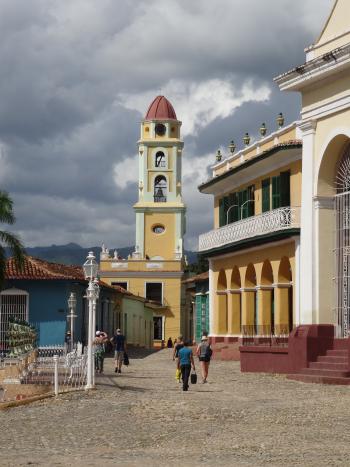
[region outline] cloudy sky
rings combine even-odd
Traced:
[[[198,233],[212,229],[212,197],[198,193],[197,185],[208,178],[207,168],[214,160],[217,147],[224,149],[232,138],[240,148],[243,134],[247,131],[255,136],[263,120],[273,130],[277,113],[283,111],[287,123],[299,118],[300,98],[295,94],[280,93],[272,78],[304,62],[304,48],[316,40],[334,0],[24,0],[0,0],[0,187],[10,192],[14,201],[17,220],[15,227],[27,247],[75,242],[87,247],[106,243],[110,248],[134,244],[135,217],[132,207],[137,195],[136,142],[139,136],[139,124],[150,102],[160,93],[168,97],[183,123],[182,130],[185,143],[183,183],[185,201],[188,205],[186,247],[196,249]]]

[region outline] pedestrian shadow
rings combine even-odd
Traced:
[[[110,387],[115,387],[121,390],[121,391],[140,392],[142,393],[150,391],[148,389],[140,387],[136,387],[127,385],[120,385],[110,377],[105,377],[105,379],[108,379],[108,382],[104,381],[96,382],[96,386]]]

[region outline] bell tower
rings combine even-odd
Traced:
[[[157,96],[150,105],[145,117],[141,123],[141,134],[138,142],[139,166],[138,201],[134,206],[136,214],[136,245],[134,255],[140,259],[159,260],[183,260],[183,236],[185,232],[185,207],[182,200],[182,185],[181,180],[183,143],[180,138],[181,121],[177,120],[175,111],[171,103],[163,96]]]
[[[181,334],[189,336],[190,329],[189,318],[181,313],[181,284],[184,263],[183,246],[183,237],[185,233],[185,215],[186,209],[182,199],[182,155],[183,143],[180,138],[181,122],[177,119],[173,106],[164,96],[159,96],[154,99],[141,123],[141,134],[138,143],[138,158],[139,162],[138,179],[138,200],[134,206],[136,217],[136,234],[135,251],[126,258],[120,258],[115,251],[113,258],[109,254],[109,250],[103,247],[100,265],[100,277],[109,284],[122,286],[136,296],[147,298],[148,309],[153,309],[153,327],[152,334],[155,346],[159,346],[170,337],[173,339]],[[132,342],[131,334],[141,336],[145,331],[143,318],[138,318],[131,309],[124,317],[123,329],[128,332],[128,342]],[[124,242],[119,239],[119,245]]]

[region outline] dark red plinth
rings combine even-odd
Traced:
[[[262,372],[292,374],[299,373],[303,368],[307,368],[310,362],[316,361],[319,355],[326,355],[327,351],[332,348],[335,343],[333,325],[321,324],[323,325],[302,325],[293,330],[288,339],[288,345],[281,345],[277,346],[271,345],[247,345],[239,347],[240,353],[241,371],[248,372]]]

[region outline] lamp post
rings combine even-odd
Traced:
[[[71,352],[73,350],[74,342],[74,319],[78,316],[75,314],[77,301],[76,296],[75,292],[71,292],[68,301],[68,305],[70,312],[67,316],[67,319],[70,320],[70,329],[71,339],[70,347]]]
[[[100,291],[98,278],[96,276],[92,282],[94,291],[93,300],[93,317],[92,321],[93,335],[93,339],[95,338],[96,326],[96,315],[97,301],[99,297],[99,291]],[[92,351],[92,381],[93,387],[95,386],[95,382],[94,359],[94,355]]]
[[[242,219],[243,213],[243,209],[244,205],[250,202],[254,202],[254,200],[248,200],[244,202],[241,206],[241,221]]]
[[[239,205],[232,205],[228,208],[227,213],[226,226],[229,222],[228,221],[229,217],[229,213],[231,209],[235,207],[239,207]]]
[[[87,380],[86,389],[90,389],[93,388],[93,376],[94,370],[93,353],[92,349],[94,336],[93,320],[94,310],[94,300],[96,304],[96,286],[94,286],[94,280],[97,276],[98,266],[96,262],[95,257],[92,251],[90,251],[87,257],[87,259],[83,266],[84,273],[85,279],[89,281],[89,284],[87,289],[88,309],[88,338],[87,361]]]

